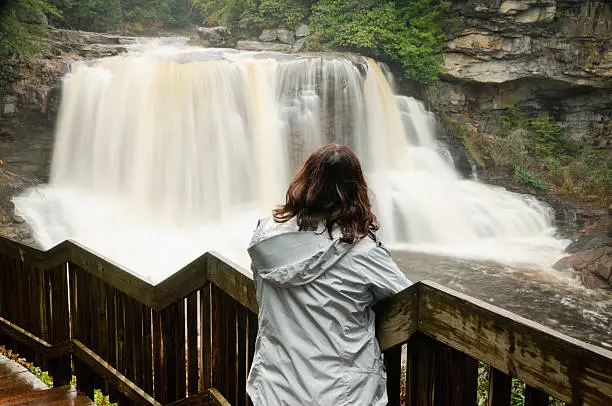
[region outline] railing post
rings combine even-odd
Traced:
[[[488,398],[488,406],[505,406],[510,405],[511,397],[511,389],[512,381],[511,377],[490,366]]]
[[[47,320],[46,324],[49,330],[49,342],[53,345],[66,344],[70,339],[70,323],[68,279],[68,272],[66,263],[46,272],[46,283],[50,297],[48,303],[50,304],[49,311],[46,312]],[[54,386],[57,387],[68,385],[71,381],[72,377],[71,358],[70,352],[50,360],[49,371],[53,379]]]

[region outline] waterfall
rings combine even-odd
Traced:
[[[418,100],[394,94],[387,70],[371,60],[352,56],[310,55],[297,56],[196,48],[173,43],[142,46],[125,55],[76,64],[64,79],[50,184],[13,199],[19,213],[28,221],[41,245],[47,249],[66,239],[73,239],[156,283],[206,251],[214,249],[248,267],[245,249],[256,221],[282,202],[290,177],[312,150],[327,142],[340,142],[352,147],[362,161],[373,191],[374,206],[382,224],[381,237],[391,248],[426,251],[536,265],[548,265],[560,253],[564,242],[554,239],[552,210],[534,198],[461,178],[439,147],[435,135],[435,118]]]

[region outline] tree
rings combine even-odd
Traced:
[[[311,20],[314,30],[318,31],[331,45],[349,49],[377,58],[401,64],[407,77],[423,83],[430,83],[436,80],[440,70],[445,34],[443,28],[450,2],[431,0],[413,0],[391,1],[369,0],[359,1],[321,0],[314,5]]]

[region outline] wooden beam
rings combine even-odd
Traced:
[[[155,304],[154,308],[159,311],[163,310],[176,302],[176,301],[186,297],[200,289],[208,284],[207,269],[208,254],[204,254],[174,274],[155,286]]]
[[[527,384],[567,403],[597,406],[611,405],[612,396],[612,352],[599,348],[564,335],[512,313],[431,282],[422,282],[419,288],[419,322],[418,329],[433,338],[488,364],[506,374],[517,377]]]
[[[207,265],[208,273],[208,279],[215,285],[243,306],[256,314],[258,313],[258,306],[254,284],[250,276],[247,276],[247,271],[216,253],[209,253]]]
[[[380,302],[376,307],[376,330],[380,345],[383,352],[396,346],[407,342],[411,335],[417,330],[418,316],[418,285],[413,285],[393,297]]]
[[[216,406],[231,406],[231,405],[221,394],[217,389],[211,388],[213,389],[209,389],[209,392],[211,400],[211,405]]]
[[[154,286],[147,282],[144,278],[133,272],[131,272],[83,246],[71,241],[71,248],[67,260],[98,279],[106,283],[134,299],[147,306],[152,306],[155,300],[154,293]]]
[[[127,398],[137,404],[141,405],[162,406],[162,404],[156,401],[150,396],[110,365],[85,346],[84,344],[77,340],[73,340],[74,348],[74,356],[86,365],[99,376],[108,382]]]

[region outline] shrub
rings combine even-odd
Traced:
[[[545,190],[545,183],[540,179],[536,173],[523,168],[519,166],[517,166],[514,171],[514,178],[517,183],[533,188],[537,190]]]

